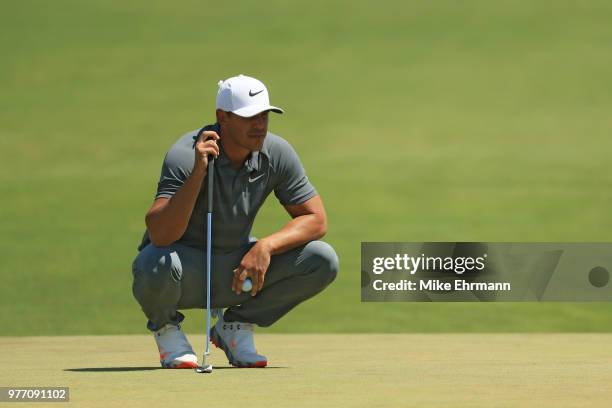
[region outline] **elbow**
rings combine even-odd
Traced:
[[[321,215],[317,217],[317,225],[315,234],[317,240],[322,238],[326,235],[327,231],[327,220],[325,216],[326,215]]]
[[[170,245],[175,241],[168,240],[161,237],[158,237],[152,234],[150,230],[148,232],[151,243],[156,247],[165,247]]]
[[[166,233],[164,233],[163,229],[155,224],[154,220],[152,220],[153,216],[150,213],[145,216],[145,223],[147,227],[147,232],[150,240],[153,245],[157,247],[162,247],[169,246],[177,240],[175,239],[170,239]]]
[[[147,231],[148,232],[149,238],[152,244],[157,247],[164,247],[169,246],[175,242],[175,240],[172,240],[158,234],[153,233],[149,228]]]

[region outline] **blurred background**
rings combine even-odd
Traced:
[[[3,335],[94,334],[146,333],[145,318],[131,293],[131,264],[144,228],[144,214],[152,202],[164,153],[181,134],[213,121],[217,81],[240,73],[260,78],[270,89],[272,103],[285,108],[285,116],[271,115],[270,130],[284,137],[297,149],[310,178],[324,199],[330,221],[326,240],[336,248],[342,264],[338,280],[327,290],[291,313],[266,332],[612,332],[612,303],[360,303],[360,241],[608,241],[612,239],[610,154],[612,123],[612,3],[604,1],[310,1],[306,2],[114,1],[4,1],[0,21],[0,184],[3,193],[0,208],[0,323]],[[279,228],[289,219],[272,195],[259,217],[253,234],[260,237]],[[202,332],[203,311],[189,311],[185,326],[188,332]]]

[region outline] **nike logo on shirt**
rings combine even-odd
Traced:
[[[248,179],[251,184],[253,182],[264,176],[264,174],[263,173],[258,176],[254,178],[250,177],[248,178],[250,179]]]

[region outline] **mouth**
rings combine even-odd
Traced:
[[[267,135],[264,133],[255,133],[253,134],[249,134],[249,137],[256,138],[263,138]]]

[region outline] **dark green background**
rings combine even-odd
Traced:
[[[610,148],[612,97],[612,4],[605,1],[529,1],[263,2],[69,1],[5,1],[0,16],[0,151],[2,198],[0,215],[1,335],[113,333],[145,333],[143,316],[131,294],[131,263],[144,226],[144,213],[151,204],[164,152],[180,134],[212,120],[217,80],[241,73],[258,77],[268,85],[274,103],[286,109],[286,115],[272,117],[270,128],[293,143],[326,204],[329,217],[328,239],[342,259],[340,277],[328,291],[300,307],[269,330],[281,332],[611,331],[612,304],[360,304],[360,241],[608,241],[612,238]],[[280,227],[288,218],[272,197],[258,219],[254,233],[260,237]],[[189,312],[187,331],[202,331],[202,311]]]

